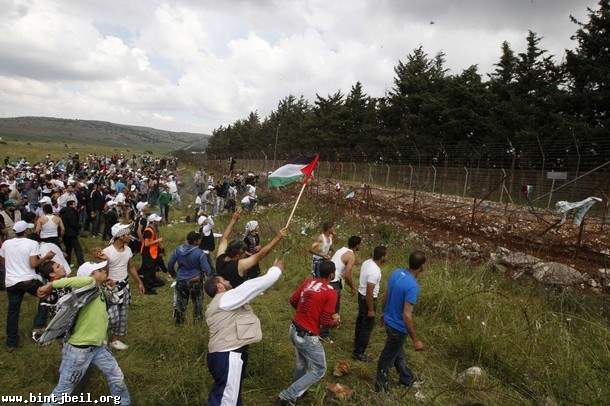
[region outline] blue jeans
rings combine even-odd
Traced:
[[[406,365],[406,357],[404,349],[404,344],[406,340],[407,334],[403,333],[386,325],[386,331],[387,337],[386,342],[378,361],[375,390],[380,391],[388,391],[389,379],[388,377],[390,368],[394,365],[399,375],[399,380],[402,385],[409,387],[412,385],[414,378],[412,372]]]
[[[294,325],[290,325],[289,336],[294,347],[296,355],[296,365],[294,370],[293,383],[278,395],[281,399],[294,402],[310,387],[324,377],[326,370],[326,365],[325,352],[318,336],[299,335]]]
[[[120,405],[131,405],[130,398],[123,374],[115,359],[105,346],[94,346],[86,348],[78,348],[66,342],[63,347],[61,364],[59,369],[60,375],[59,381],[52,393],[57,399],[61,399],[63,393],[71,394],[76,386],[85,374],[91,362],[100,370],[107,380],[111,395],[120,397]],[[50,406],[55,405],[55,403],[46,403],[42,406]]]

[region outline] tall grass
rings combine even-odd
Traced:
[[[407,344],[408,363],[423,384],[420,391],[425,397],[424,404],[445,405],[476,403],[495,405],[538,404],[548,397],[560,404],[608,404],[610,397],[610,329],[608,325],[608,308],[604,297],[585,296],[579,292],[547,290],[528,283],[517,284],[479,267],[432,257],[421,277],[422,294],[416,308],[416,325],[427,349],[417,353]],[[205,402],[211,379],[206,367],[207,329],[204,323],[175,327],[171,315],[171,288],[163,287],[157,296],[135,296],[129,314],[128,351],[115,353],[124,372],[135,405],[199,405]],[[243,392],[247,405],[270,405],[281,390],[290,384],[294,359],[287,332],[293,312],[287,301],[291,291],[310,273],[310,258],[307,252],[316,226],[336,215],[321,203],[305,202],[299,209],[289,235],[275,253],[285,252],[285,273],[276,285],[252,303],[263,325],[263,342],[252,345]],[[353,398],[346,403],[357,405],[400,405],[416,403],[415,389],[407,390],[397,386],[397,376],[392,375],[393,389],[388,395],[373,392],[375,365],[351,361],[354,325],[357,308],[357,300],[345,291],[342,302],[343,325],[333,333],[334,344],[325,345],[329,369],[322,383],[313,387],[304,404],[325,405],[325,383],[341,382],[356,390]],[[38,348],[27,337],[37,302],[29,296],[23,303],[21,319],[22,346],[14,353],[0,352],[1,394],[49,393],[57,382],[60,353],[58,345]],[[361,263],[381,240],[388,245],[390,258],[383,270],[384,282],[394,268],[405,265],[412,243],[404,237],[407,233],[391,224],[377,225],[357,218],[338,219],[336,246],[343,245],[351,234],[360,234],[365,241],[358,256]],[[269,209],[243,216],[235,232],[241,234],[246,221],[252,218],[260,221],[263,241],[269,240],[285,221],[289,210],[280,203]],[[173,249],[194,226],[190,224],[175,224],[160,231],[169,250]],[[97,395],[107,393],[106,382],[93,368],[79,390]],[[475,365],[485,369],[485,378],[473,384],[458,384],[455,378],[462,370]],[[375,359],[383,348],[385,333],[376,325],[368,351]],[[331,373],[336,361],[349,359],[353,367],[347,376],[335,379]],[[104,244],[99,240],[84,238],[87,252]],[[220,232],[227,219],[221,218],[215,231]],[[6,310],[6,295],[1,295],[0,307]],[[274,254],[264,260],[263,269],[273,261]],[[4,330],[6,320],[2,317],[0,328]]]

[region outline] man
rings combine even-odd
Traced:
[[[144,240],[143,234],[148,222],[147,218],[151,215],[148,202],[138,202],[136,205],[136,211],[137,211],[132,227],[132,240],[130,243],[130,247],[134,255],[142,250],[142,243]]]
[[[100,259],[108,261],[108,278],[111,282],[116,283],[116,293],[118,297],[118,301],[108,307],[109,320],[112,334],[110,345],[111,348],[119,350],[125,350],[129,347],[123,341],[127,332],[128,306],[131,299],[131,295],[128,277],[130,275],[138,285],[139,294],[144,294],[144,287],[143,283],[139,277],[135,266],[132,260],[132,253],[128,245],[131,238],[130,233],[130,226],[117,223],[112,228],[112,240],[110,245],[96,255]]]
[[[78,238],[80,230],[79,215],[76,205],[76,200],[70,200],[66,203],[66,207],[62,208],[60,212],[60,216],[64,226],[64,230],[63,241],[66,249],[67,261],[71,264],[72,252],[74,251],[77,259],[78,267],[84,263],[84,257],[82,248]]]
[[[143,233],[143,238],[141,246],[142,263],[139,274],[143,276],[143,280],[146,294],[150,295],[158,293],[154,290],[155,280],[155,273],[161,261],[162,264],[161,255],[161,248],[160,244],[164,240],[158,236],[158,225],[162,218],[154,212],[148,218],[148,224]]]
[[[163,188],[159,196],[158,201],[160,209],[160,213],[165,223],[165,224],[169,224],[169,216],[170,204],[172,201],[172,195],[170,194],[167,186],[163,186]]]
[[[324,260],[329,260],[332,258],[328,255],[331,253],[334,234],[334,225],[329,222],[323,224],[323,230],[311,247],[310,252],[312,255],[312,275],[314,278],[319,277],[318,272],[319,264]]]
[[[249,280],[234,288],[229,281],[220,276],[214,275],[207,279],[204,285],[204,290],[212,299],[205,312],[206,321],[209,329],[209,338],[207,360],[208,368],[214,380],[214,384],[208,396],[207,406],[227,406],[242,405],[241,392],[241,382],[245,374],[245,368],[248,358],[248,345],[261,341],[262,335],[260,321],[254,313],[249,303],[274,284],[279,278],[283,270],[283,262],[276,259],[274,263],[265,275]]]
[[[4,230],[4,239],[7,239],[15,237],[15,234],[13,230],[14,225],[21,220],[21,212],[16,209],[17,201],[11,199],[4,201],[2,210],[0,210],[0,221],[2,223]]]
[[[97,236],[100,231],[100,228],[102,220],[102,216],[105,203],[104,194],[103,195],[101,184],[96,184],[94,189],[91,193],[90,198],[90,215],[92,219],[92,235]]]
[[[372,258],[367,260],[362,264],[359,277],[358,298],[358,315],[356,320],[353,356],[354,359],[364,362],[371,362],[372,360],[365,352],[369,342],[375,319],[376,303],[379,291],[381,278],[381,268],[386,261],[387,253],[386,247],[382,246],[374,247]]]
[[[326,363],[325,352],[319,338],[320,326],[331,328],[340,325],[340,317],[335,312],[337,297],[337,293],[329,284],[329,280],[333,278],[335,269],[334,262],[324,261],[319,266],[319,277],[306,279],[293,293],[290,299],[290,303],[296,310],[289,332],[290,338],[296,353],[296,364],[293,383],[279,394],[278,405],[287,405],[292,404],[315,383],[322,379],[326,371]]]
[[[215,211],[216,214],[220,214],[224,211],[225,205],[225,200],[226,200],[229,187],[228,177],[224,175],[222,184],[220,184],[216,191],[217,193]]]
[[[104,220],[104,229],[103,236],[104,240],[108,240],[112,238],[112,228],[118,223],[119,219],[119,215],[117,209],[117,203],[113,200],[108,200],[105,207]]]
[[[41,280],[35,269],[44,262],[53,258],[55,254],[50,251],[40,259],[39,254],[39,243],[27,237],[26,232],[34,228],[34,224],[18,221],[13,225],[12,229],[16,237],[3,242],[0,248],[0,257],[5,269],[5,281],[8,298],[8,307],[6,331],[7,336],[6,341],[7,350],[11,352],[16,349],[19,341],[18,326],[21,303],[26,292],[35,297],[37,289],[42,285]],[[44,327],[44,312],[39,311],[34,321],[34,332]]]
[[[389,391],[389,369],[394,365],[399,375],[399,380],[402,385],[409,387],[413,384],[413,374],[406,364],[406,358],[403,346],[408,335],[412,338],[416,352],[423,350],[424,346],[417,334],[413,318],[413,308],[417,301],[420,289],[417,279],[423,271],[426,260],[425,254],[420,251],[414,251],[409,257],[409,269],[396,269],[389,278],[387,288],[383,298],[384,311],[382,320],[385,324],[387,337],[386,342],[378,361],[375,389],[377,391]]]
[[[215,215],[214,195],[213,197],[214,186],[210,185],[206,188],[208,189],[203,193],[202,198],[202,210],[207,213],[211,210]]]
[[[111,395],[117,397],[122,405],[131,405],[130,396],[125,382],[123,373],[112,354],[105,345],[108,323],[107,303],[106,294],[102,289],[102,285],[107,282],[107,261],[99,263],[89,262],[81,266],[77,272],[77,277],[55,280],[38,289],[38,295],[42,298],[48,297],[54,289],[63,289],[68,288],[81,290],[90,285],[92,293],[78,312],[69,338],[63,347],[59,381],[52,394],[59,402],[63,395],[70,395],[87,371],[90,364],[94,364],[106,377]],[[43,406],[49,406],[59,404],[58,402],[49,402]]]
[[[61,209],[65,208],[68,204],[68,203],[72,201],[76,202],[77,200],[76,194],[74,192],[74,186],[70,183],[65,190],[59,197],[58,199],[58,203]]]
[[[356,260],[355,252],[358,252],[362,239],[358,236],[351,236],[348,240],[348,247],[343,247],[336,251],[331,260],[335,265],[335,275],[330,284],[336,291],[338,296],[337,300],[335,313],[339,313],[340,309],[341,293],[344,285],[343,280],[350,287],[352,295],[355,295],[356,290],[353,281],[352,270]],[[322,328],[321,337],[324,340],[330,343],[334,342],[330,339],[330,330],[326,328]]]
[[[259,263],[287,234],[287,228],[280,229],[275,238],[253,255],[246,257],[246,246],[243,240],[234,240],[229,243],[228,240],[236,223],[240,217],[240,211],[236,211],[233,215],[231,220],[224,231],[218,246],[216,265],[216,272],[225,279],[230,282],[232,287],[237,287],[246,281],[249,269]]]
[[[197,321],[201,319],[202,315],[202,307],[203,299],[202,294],[203,280],[212,273],[207,255],[199,247],[201,240],[201,234],[194,232],[190,232],[187,236],[186,243],[179,246],[171,255],[168,264],[168,269],[171,275],[176,278],[176,307],[174,315],[176,325],[180,325],[184,323],[186,307],[190,296],[193,300],[194,312],[194,320]],[[173,270],[178,262],[178,271]]]

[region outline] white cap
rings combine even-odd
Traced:
[[[162,217],[155,213],[154,213],[150,215],[149,215],[147,220],[149,221],[147,222],[158,222],[162,220]]]
[[[104,261],[99,263],[91,262],[86,262],[81,265],[78,269],[77,272],[77,276],[89,276],[95,271],[103,268],[107,266],[108,265],[108,261]]]
[[[125,234],[129,234],[130,226],[130,224],[125,224],[117,223],[111,227],[111,233],[113,238],[117,238]]]
[[[138,211],[142,211],[145,207],[149,205],[149,203],[147,202],[139,202],[136,204],[136,208]]]
[[[135,191],[136,190],[136,186],[135,185],[131,185],[131,186],[130,190],[133,191]]]
[[[18,234],[22,233],[28,229],[32,229],[34,228],[34,224],[25,222],[25,221],[20,220],[22,221],[17,221],[13,226],[13,228],[14,232]]]
[[[117,205],[117,202],[113,200],[109,200],[106,204],[108,206],[113,206]]]
[[[52,201],[50,197],[46,196],[43,196],[39,201],[39,203],[44,204],[52,204]]]
[[[207,216],[203,216],[203,215],[198,218],[198,225],[201,226],[202,226],[205,221],[207,220]]]
[[[210,185],[208,186],[208,190],[210,190],[214,189],[214,186]]]

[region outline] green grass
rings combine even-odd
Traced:
[[[422,293],[416,308],[416,324],[427,349],[415,354],[409,341],[407,347],[409,365],[423,383],[424,404],[454,405],[478,402],[489,405],[510,405],[537,404],[548,396],[561,404],[603,405],[610,399],[610,334],[607,305],[604,298],[584,295],[578,292],[546,290],[528,283],[517,284],[484,269],[440,258],[432,258],[421,278]],[[128,350],[115,354],[125,374],[134,405],[199,405],[204,403],[212,380],[206,368],[207,329],[204,323],[176,328],[171,317],[171,288],[160,288],[157,296],[135,296],[129,314]],[[287,333],[293,311],[287,301],[291,292],[310,272],[310,257],[307,252],[312,236],[300,236],[301,227],[311,228],[333,216],[324,204],[305,201],[298,211],[289,236],[275,252],[289,251],[285,256],[285,273],[276,285],[252,303],[263,325],[263,341],[252,346],[243,392],[246,405],[271,405],[280,391],[290,384],[294,359]],[[352,362],[351,355],[357,300],[345,292],[342,302],[343,326],[332,333],[336,344],[325,346],[329,368],[323,381],[311,389],[307,404],[328,404],[324,399],[326,383],[340,382],[356,390],[348,405],[400,405],[417,403],[414,389],[406,390],[396,386],[397,376],[392,372],[393,391],[381,396],[372,391],[376,365]],[[27,296],[21,309],[21,347],[14,353],[0,352],[1,394],[49,393],[57,382],[60,353],[58,345],[38,348],[27,338],[37,301]],[[374,226],[368,220],[338,215],[338,244],[342,244],[352,232],[361,235],[365,241],[358,260],[363,261],[380,240],[388,242],[390,261],[383,269],[385,279],[396,266],[404,266],[408,252],[415,247],[403,236],[407,233],[391,224]],[[260,222],[263,241],[268,241],[289,215],[284,203],[274,203],[271,208],[242,218],[235,231],[241,235],[245,221],[255,217]],[[173,249],[194,226],[189,224],[177,224],[160,230],[168,249]],[[486,378],[475,385],[465,386],[456,383],[455,376],[463,370],[476,364],[486,371]],[[93,367],[80,391],[95,395],[107,394],[106,380]],[[376,325],[368,351],[376,360],[383,346],[385,333]],[[338,379],[331,375],[336,361],[346,359],[353,364],[349,375]],[[84,237],[88,253],[103,242]],[[219,219],[216,231],[221,231],[227,219]],[[0,308],[6,309],[6,294],[0,297]],[[263,269],[274,259],[272,255],[264,261]],[[0,328],[4,332],[5,320],[2,316]]]

